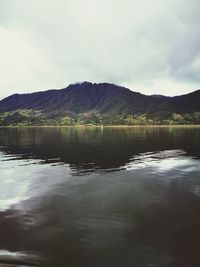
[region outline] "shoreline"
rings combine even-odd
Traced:
[[[75,125],[71,126],[55,125],[27,125],[11,126],[13,125],[7,126],[0,126],[0,130],[2,128],[101,128],[99,129],[108,128],[177,128],[181,127],[190,128],[200,128],[200,124],[198,125],[189,125],[185,124],[187,125],[102,125],[104,126],[98,125]]]

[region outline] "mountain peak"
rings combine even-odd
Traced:
[[[84,82],[73,83],[67,86],[66,88],[71,87],[69,88],[74,87],[83,87],[81,88],[90,87],[91,85],[91,89],[93,87],[104,87],[102,86],[107,87],[107,86],[111,87],[113,86],[115,88],[120,88],[129,89],[122,86],[116,85],[117,84],[103,82],[99,83],[94,83],[86,81],[82,81]]]
[[[68,87],[75,86],[79,86],[92,85],[90,86],[94,85],[94,83],[86,81],[82,81],[84,82],[73,83],[67,86]]]

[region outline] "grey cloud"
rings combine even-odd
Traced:
[[[0,0],[0,32],[4,41],[0,46],[0,52],[3,56],[0,66],[1,79],[0,84],[0,98],[11,93],[63,87],[70,83],[86,80],[94,82],[101,82],[105,81],[128,86],[134,90],[140,91],[148,94],[157,93],[165,93],[173,95],[188,92],[199,88],[200,76],[199,72],[200,60],[199,51],[200,35],[199,31],[200,21],[198,14],[200,3],[196,0],[187,1],[181,0],[143,0],[139,1],[133,0],[66,0],[28,0]]]

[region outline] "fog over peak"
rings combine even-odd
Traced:
[[[100,82],[107,82],[125,86],[135,91],[151,95],[152,94],[178,95],[190,92],[200,88],[200,30],[200,21],[199,14],[200,2],[196,0],[187,1],[183,0],[114,0],[31,0],[0,0],[0,33],[1,37],[0,48],[0,99],[10,94],[37,91],[53,88],[62,88],[69,84],[83,81]]]

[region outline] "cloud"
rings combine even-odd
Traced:
[[[199,46],[200,42],[200,21],[198,13],[200,3],[196,0],[187,1],[181,0],[84,0],[42,0],[18,0],[0,0],[0,34],[1,38],[0,49],[0,94],[1,98],[9,94],[19,92],[25,92],[64,87],[70,83],[78,82],[86,80],[94,82],[110,82],[127,86],[133,90],[140,91],[147,94],[155,93],[172,95],[185,93],[199,88],[200,76],[199,70],[200,62]]]

